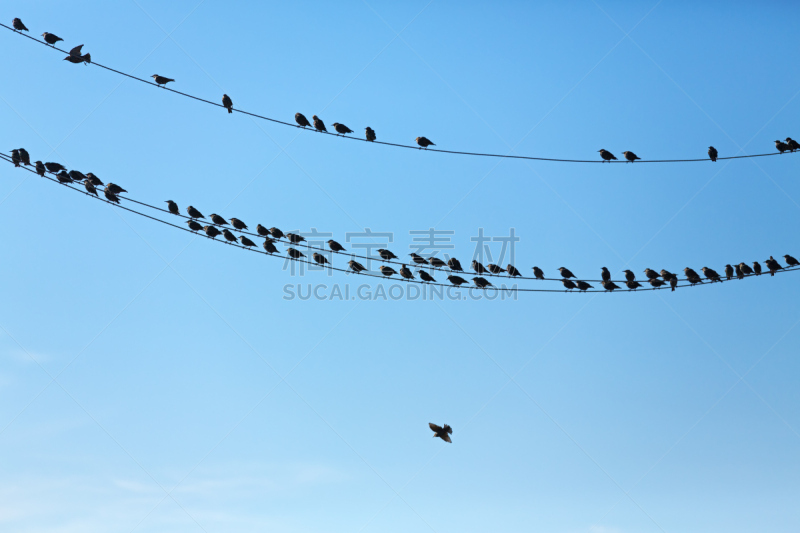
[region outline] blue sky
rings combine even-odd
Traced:
[[[3,164],[0,182],[2,308],[0,322],[0,529],[23,532],[287,531],[291,532],[536,531],[574,533],[795,531],[799,519],[798,281],[790,274],[678,291],[608,295],[525,294],[507,301],[285,301],[286,284],[360,284],[363,280],[314,272],[292,277],[281,261],[222,247],[81,197]],[[157,73],[177,79],[173,88],[217,101],[227,92],[235,106],[290,121],[297,111],[349,125],[359,135],[370,125],[381,140],[407,143],[424,134],[440,148],[592,159],[600,148],[654,158],[703,157],[711,144],[723,155],[771,152],[774,140],[799,135],[800,77],[795,62],[797,4],[609,2],[476,3],[432,2],[281,3],[136,2],[30,2],[4,7],[4,23],[19,16],[36,36],[47,30],[92,54],[93,60],[144,77]],[[579,165],[470,158],[345,142],[225,112],[103,71],[62,61],[60,55],[3,30],[7,70],[0,83],[3,151],[24,145],[36,160],[57,161],[122,185],[136,198],[156,204],[166,199],[266,226],[332,232],[337,240],[365,228],[394,234],[393,251],[410,253],[411,230],[452,230],[456,256],[468,264],[480,228],[489,236],[518,235],[514,263],[525,273],[536,263],[549,274],[564,265],[582,277],[597,277],[601,267],[682,271],[800,253],[800,197],[795,156],[674,165]],[[453,445],[432,439],[428,421],[453,425]]]

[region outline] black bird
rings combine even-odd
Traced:
[[[601,284],[605,290],[610,291],[612,291],[619,288],[614,282],[610,281],[602,281]]]
[[[317,131],[322,131],[327,132],[324,122],[315,115],[312,116],[313,124],[314,126]]]
[[[384,265],[383,265],[379,267],[382,274],[383,275],[389,277],[397,273],[395,270],[388,266]]]
[[[337,133],[343,135],[349,133],[353,133],[353,131],[346,126],[342,124],[338,123],[333,123],[332,125]]]
[[[630,270],[624,270],[625,276],[627,281],[635,281],[635,274]]]
[[[285,237],[285,236],[281,230],[275,227],[273,227],[269,229],[269,231],[273,237],[277,239],[281,239]]]
[[[12,163],[13,161],[15,167],[19,167],[20,165],[21,157],[20,159],[19,149],[15,149],[11,151],[12,155]]]
[[[230,115],[232,112],[232,108],[233,104],[231,98],[226,94],[224,94],[222,100],[222,104],[227,110]]]
[[[97,190],[90,180],[86,179],[83,183],[85,188],[88,193],[93,195],[98,196]]]
[[[740,280],[744,278],[744,273],[740,265],[736,265],[735,269],[737,277]]]
[[[634,153],[630,151],[627,151],[623,152],[623,156],[624,155],[628,162],[634,162],[635,160],[639,160],[642,158],[640,158]]]
[[[355,272],[355,273],[359,273],[363,271],[367,270],[363,265],[358,262],[354,260],[350,260],[348,263],[349,268]]]
[[[502,273],[506,270],[504,269],[498,265],[493,264],[489,264],[485,267],[493,274],[500,274]]]
[[[230,223],[235,229],[242,230],[249,229],[247,225],[242,221],[236,218],[231,218],[229,219]]]
[[[734,271],[733,267],[729,264],[728,263],[725,267],[725,273],[726,279],[730,280],[732,278]]]
[[[186,208],[188,214],[189,214],[190,218],[197,219],[203,219],[204,217],[201,212],[192,206],[191,205]]]
[[[436,281],[431,275],[426,272],[422,270],[419,270],[418,273],[421,279],[425,282],[434,282]]]
[[[74,182],[67,172],[62,170],[56,176],[59,182],[63,184],[70,183]]]
[[[800,149],[800,144],[796,141],[789,137],[786,137],[786,143],[788,148],[792,153],[796,150]]]
[[[375,132],[372,128],[368,127],[367,126],[365,130],[366,134],[366,139],[371,142],[375,141],[376,140],[376,136]]]
[[[718,151],[712,146],[710,146],[708,150],[708,154],[712,162],[716,162],[718,155]]]
[[[625,283],[628,288],[632,290],[636,290],[637,288],[642,287],[640,283],[634,280],[630,280]]]
[[[44,178],[46,170],[46,169],[44,165],[41,161],[35,161],[35,166],[37,174]]]
[[[107,188],[105,189],[104,190],[104,196],[110,201],[119,204],[119,198],[116,196],[117,195]]]
[[[424,258],[415,253],[412,253],[408,255],[410,255],[414,263],[422,265],[428,264],[428,261]]]
[[[186,221],[190,230],[195,232],[203,229],[203,226],[197,222],[193,219],[191,219]]]
[[[446,266],[446,263],[442,260],[441,259],[434,256],[435,257],[430,257],[428,260],[430,265],[434,267],[439,268]]]
[[[534,266],[533,268],[533,272],[536,279],[543,280],[544,278],[544,274],[542,270],[538,267]]]
[[[422,148],[426,148],[431,145],[435,146],[435,144],[425,137],[421,137],[417,137],[415,140],[418,145]]]
[[[471,264],[471,266],[472,270],[479,274],[483,274],[487,271],[485,267],[480,263],[475,260],[473,260]]]
[[[756,275],[761,275],[762,271],[762,269],[760,263],[756,262],[753,262],[753,269]]]
[[[224,218],[214,213],[212,213],[209,218],[210,218],[213,223],[219,225],[227,225],[228,223]]]
[[[331,240],[326,241],[330,249],[335,252],[339,252],[346,251],[346,250],[341,244],[336,241],[331,239]]]
[[[121,187],[113,183],[109,182],[106,187],[110,191],[115,194],[119,194],[127,191]]]
[[[767,266],[770,271],[771,276],[774,276],[774,273],[779,270],[783,268],[771,255],[768,260],[764,260]]]
[[[453,271],[463,271],[459,261],[455,258],[450,258],[447,263],[448,267]]]
[[[155,81],[158,86],[166,86],[167,83],[176,81],[173,79],[169,78],[155,74],[151,76]]]
[[[478,288],[484,289],[488,287],[493,287],[493,286],[489,281],[482,277],[472,277],[473,281]]]
[[[295,120],[297,124],[304,128],[306,127],[310,127],[311,125],[308,120],[303,114],[299,112],[295,114]]]
[[[305,238],[297,234],[291,233],[287,233],[285,236],[291,243],[296,244],[305,241]]]
[[[411,270],[407,268],[405,264],[400,268],[399,272],[402,277],[406,279],[415,279]]]
[[[683,269],[688,281],[692,284],[700,283],[703,281],[698,274],[692,269],[687,267]]]
[[[66,170],[66,168],[62,165],[58,163],[50,162],[46,162],[48,163],[44,163],[45,168],[50,172],[56,173],[62,170]]]
[[[397,258],[397,256],[390,251],[385,249],[377,249],[378,252],[381,258],[386,261]]]
[[[328,262],[324,255],[323,255],[316,252],[312,254],[312,256],[315,262],[321,265],[324,265]]]
[[[171,200],[167,200],[169,201],[164,202],[168,204],[168,209],[171,214],[177,215],[179,214],[179,210],[178,205],[173,201]]]
[[[60,41],[64,40],[54,34],[46,32],[42,34],[42,35],[46,43],[52,45]]]
[[[294,259],[298,259],[301,257],[306,257],[301,252],[293,248],[289,247],[287,250],[287,254],[292,258]]]
[[[84,174],[79,171],[75,170],[70,170],[69,173],[70,177],[75,181],[83,181],[87,179],[87,178]],[[111,192],[117,194],[117,192],[113,190]]]
[[[221,234],[221,233],[217,228],[217,227],[212,225],[208,225],[203,227],[203,229],[207,236],[211,237],[212,239]]]
[[[445,442],[452,443],[449,435],[452,434],[452,428],[446,424],[442,427],[432,423],[428,423],[430,428],[434,433],[433,438],[438,437],[445,441]]]
[[[781,154],[789,149],[788,145],[783,142],[779,140],[776,140],[775,143],[776,148]]]
[[[677,276],[674,276],[670,278],[669,283],[670,283],[671,291],[673,291],[674,293],[676,286],[677,288],[678,280]]]
[[[270,254],[277,253],[278,251],[274,244],[275,240],[268,238],[264,240],[263,246],[266,252]]]
[[[753,270],[745,263],[743,262],[738,265],[742,272],[746,275],[748,275],[753,274]]]
[[[19,18],[14,18],[12,22],[12,23],[14,30],[19,31],[28,31],[28,29],[22,22]]]
[[[659,277],[659,274],[653,270],[648,268],[646,268],[644,272],[646,276],[649,280],[656,279]]]
[[[562,277],[566,279],[575,277],[573,273],[568,269],[564,267],[561,267],[558,269]]]
[[[609,281],[611,278],[610,272],[606,267],[602,267],[601,276],[602,281]]]
[[[593,288],[593,286],[588,283],[587,282],[578,280],[576,283],[577,287],[579,291],[585,291],[591,288]]]
[[[240,235],[239,239],[240,239],[241,244],[246,247],[255,247],[256,245],[254,242],[247,237],[243,235]]]
[[[571,290],[576,288],[576,284],[572,281],[568,279],[563,279],[561,280],[563,285],[567,290]]]
[[[796,266],[800,265],[800,262],[789,254],[783,256],[788,266],[793,267],[791,266]]]
[[[270,235],[270,234],[269,230],[260,224],[258,224],[256,229],[258,234],[266,237]]]
[[[235,235],[227,229],[223,229],[223,235],[226,240],[230,242],[237,242],[237,239]]]
[[[87,64],[91,62],[91,57],[89,53],[82,55],[81,52],[83,45],[79,45],[71,49],[68,56],[63,59],[75,64],[83,63]]]
[[[19,153],[20,159],[22,163],[23,164],[27,166],[31,166],[31,163],[29,154],[24,148],[20,148]]]
[[[660,272],[661,276],[665,281],[669,281],[674,278],[677,279],[676,275],[664,269],[663,268]]]
[[[713,281],[720,281],[720,276],[716,271],[712,269],[707,267],[703,267],[702,270],[705,276],[709,279]]]
[[[517,277],[517,276],[521,277],[521,273],[512,264],[508,264],[507,267],[507,271],[509,276],[512,277]]]
[[[649,280],[649,282],[654,288],[658,288],[664,285],[666,283],[660,279],[654,278]]]
[[[104,184],[97,176],[90,172],[86,174],[86,178],[90,180],[94,186],[103,186]]]
[[[617,158],[610,152],[604,149],[602,149],[598,151],[600,154],[601,158],[605,161],[617,160]]]
[[[463,278],[459,276],[454,275],[450,275],[447,279],[452,283],[457,286],[459,286],[463,284],[468,282]]]

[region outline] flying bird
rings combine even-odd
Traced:
[[[192,206],[191,205],[186,208],[188,214],[189,214],[190,218],[197,219],[203,219],[204,217],[201,212]]]
[[[451,427],[445,423],[443,427],[441,427],[433,423],[429,423],[429,427],[434,433],[433,437],[439,437],[444,441],[448,443],[452,443],[450,436],[453,432]]]
[[[605,161],[617,160],[617,158],[610,152],[604,149],[600,149],[599,151],[601,158]]]
[[[295,120],[299,126],[304,127],[302,128],[310,127],[311,125],[308,120],[303,114],[299,112],[295,114]]]
[[[493,264],[489,264],[485,267],[493,274],[500,274],[502,273],[506,270],[504,269],[498,265]]]
[[[12,22],[13,27],[15,31],[29,31],[28,29],[22,22],[19,18],[14,18]]]
[[[324,122],[315,115],[312,116],[313,124],[314,126],[317,131],[322,131],[327,132]]]
[[[453,257],[448,260],[447,264],[449,268],[453,271],[463,271],[459,261],[455,258]]]
[[[568,269],[564,267],[561,267],[558,269],[562,277],[566,279],[575,277],[573,273]]]
[[[168,204],[168,209],[171,214],[177,215],[179,214],[179,210],[178,205],[173,201],[171,200],[167,200],[169,201],[164,202]]]
[[[493,287],[493,286],[489,281],[482,277],[472,277],[473,281],[478,288],[484,289],[488,287]]]
[[[639,160],[642,158],[640,158],[634,153],[630,151],[624,151],[623,154],[628,162],[634,162],[635,160]]]
[[[417,137],[415,140],[418,145],[422,148],[426,148],[426,150],[428,146],[435,146],[435,144],[425,137],[424,136],[422,137]]]
[[[86,64],[91,62],[91,57],[89,53],[82,55],[81,52],[83,45],[79,45],[71,49],[68,56],[63,59],[75,64],[84,63]]]
[[[243,235],[240,235],[239,239],[240,239],[241,244],[246,247],[255,247],[256,245],[254,242],[247,237]]]
[[[233,217],[229,219],[231,225],[236,229],[240,230],[244,230],[249,229],[247,225],[242,221],[240,219],[234,218]]]
[[[262,245],[267,253],[272,254],[277,253],[278,251],[274,244],[274,240],[270,238],[267,238]]]
[[[436,282],[436,281],[431,275],[426,272],[422,270],[419,270],[418,273],[421,279],[425,282]]]
[[[230,115],[232,112],[232,108],[233,104],[231,98],[226,94],[224,94],[222,100],[222,104],[227,110]]]
[[[337,133],[340,134],[345,135],[343,134],[353,133],[353,131],[346,126],[342,124],[338,123],[333,123],[332,125]]]
[[[712,162],[716,162],[718,155],[718,151],[712,146],[710,146],[708,150],[708,154]]]
[[[330,249],[335,252],[339,252],[346,251],[346,250],[341,244],[336,241],[331,239],[331,240],[326,241]]]
[[[42,34],[42,35],[46,43],[51,45],[51,46],[60,41],[63,41],[63,39],[51,33],[46,32]]]
[[[521,274],[516,267],[509,263],[507,266],[507,271],[509,276],[512,277],[517,277],[517,276],[521,277]]]
[[[479,274],[483,274],[487,271],[485,267],[479,262],[477,260],[473,260],[471,264],[471,266],[472,270]]]
[[[366,139],[371,142],[375,141],[376,140],[376,136],[375,132],[372,128],[368,127],[366,127],[365,131],[366,135]]]
[[[169,78],[155,74],[151,76],[155,81],[158,86],[166,86],[167,83],[176,81],[173,79]]]

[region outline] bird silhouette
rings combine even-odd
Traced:
[[[299,112],[295,114],[295,120],[297,124],[304,128],[308,127],[312,126],[311,125],[308,120],[303,114]]]
[[[88,193],[94,195],[94,196],[98,196],[98,194],[96,188],[92,183],[90,180],[86,179],[83,183],[85,188]]]
[[[270,238],[266,238],[263,244],[262,245],[267,253],[272,254],[277,253],[278,251],[274,244],[275,242],[274,240]]]
[[[45,168],[50,172],[51,172],[55,173],[66,169],[64,166],[58,163],[50,162],[46,162],[48,163],[44,163]]]
[[[173,201],[171,200],[167,200],[169,201],[164,202],[168,204],[168,209],[171,214],[177,215],[179,214],[179,210],[178,205]]]
[[[353,133],[353,131],[346,126],[342,124],[338,123],[333,123],[332,125],[337,133],[340,134],[345,135],[343,134]]]
[[[612,291],[619,288],[614,282],[610,281],[602,281],[601,284],[605,290],[610,291]]]
[[[56,176],[56,177],[60,183],[65,184],[74,182],[67,172],[62,170],[62,171],[58,172]]]
[[[437,257],[433,256],[428,259],[430,265],[436,268],[441,268],[447,265],[443,260]]]
[[[472,279],[475,284],[478,288],[484,289],[488,287],[493,287],[493,286],[489,281],[482,277],[473,277]]]
[[[476,260],[472,260],[471,266],[472,270],[479,274],[483,274],[483,273],[487,272],[486,268],[480,263]]]
[[[545,279],[545,277],[543,271],[538,267],[534,266],[533,269],[534,277],[537,279],[541,280]]]
[[[776,148],[781,154],[789,149],[788,145],[783,142],[779,140],[776,140],[775,143]]]
[[[39,176],[43,177],[45,176],[46,168],[44,164],[40,161],[36,161],[35,164],[36,171]]]
[[[765,263],[770,271],[771,276],[774,276],[774,273],[783,268],[771,255],[768,260],[765,260]]]
[[[786,140],[786,144],[788,149],[792,152],[796,150],[800,149],[800,144],[796,141],[789,137],[787,137]]]
[[[382,265],[381,267],[380,265],[380,270],[383,275],[388,277],[398,273],[395,270],[388,266],[384,265]]]
[[[459,276],[453,275],[451,275],[447,277],[447,278],[451,283],[457,286],[467,283],[467,280]]]
[[[791,267],[800,265],[800,262],[795,258],[788,254],[783,256],[788,266]]]
[[[377,137],[375,132],[372,128],[368,127],[365,128],[366,139],[371,142],[375,141]]]
[[[634,153],[630,151],[624,151],[623,154],[628,162],[634,162],[635,160],[639,160],[642,158],[640,158]]]
[[[313,124],[314,126],[317,131],[322,131],[327,132],[324,122],[315,115],[312,116]]]
[[[216,226],[211,225],[207,225],[203,227],[203,229],[207,236],[211,237],[212,239],[217,238],[215,237],[221,234],[221,233],[217,228]]]
[[[662,280],[657,278],[654,278],[649,280],[650,285],[655,288],[658,288],[664,285],[666,283]]]
[[[457,259],[453,257],[448,260],[447,264],[450,269],[450,270],[455,271],[464,271],[463,270],[460,263]]]
[[[255,247],[256,245],[254,242],[247,237],[243,235],[240,235],[239,239],[242,245],[246,247]]]
[[[276,239],[281,239],[285,237],[284,233],[279,229],[275,227],[273,227],[269,229],[269,230],[272,236]]]
[[[709,146],[708,152],[709,158],[713,161],[711,162],[716,162],[718,155],[718,151],[713,146]]]
[[[575,282],[577,287],[579,291],[584,291],[584,292],[589,289],[594,287],[588,283],[584,281],[579,280]]]
[[[189,214],[190,218],[197,219],[204,219],[204,217],[201,212],[192,206],[191,205],[186,208],[188,214]]]
[[[78,45],[70,50],[69,55],[63,59],[72,63],[77,64],[82,63],[87,64],[91,62],[91,57],[89,53],[82,55],[81,53],[83,45]]]
[[[502,273],[506,270],[504,269],[498,265],[492,264],[491,263],[486,266],[487,270],[493,274],[500,274]]]
[[[729,264],[728,263],[725,267],[725,273],[726,279],[730,280],[732,277],[734,273],[734,271],[733,267]]]
[[[21,163],[27,166],[31,166],[30,156],[28,152],[23,148],[18,149]]]
[[[660,272],[661,276],[665,281],[669,281],[674,278],[677,279],[676,275],[664,269],[663,268]]]
[[[433,437],[439,437],[444,441],[448,443],[452,443],[450,436],[453,432],[451,427],[445,423],[443,427],[441,427],[433,423],[429,423],[429,427],[434,433]]]
[[[63,41],[63,39],[51,33],[46,32],[42,34],[42,36],[46,43],[51,45],[51,46],[60,41]]]
[[[256,230],[259,235],[261,236],[268,237],[270,234],[269,230],[260,224],[257,224]]]
[[[386,249],[377,249],[377,251],[382,259],[386,261],[388,261],[392,259],[397,259],[397,256],[390,251]]]
[[[678,283],[678,279],[677,276],[672,276],[669,281],[672,293],[673,292],[674,292],[676,288]]]
[[[167,83],[176,81],[173,79],[169,78],[156,74],[155,74],[151,76],[155,81],[158,86],[163,86],[165,87]]]
[[[598,152],[600,153],[601,158],[605,161],[617,160],[617,158],[610,152],[604,149],[600,149]]]
[[[326,241],[330,249],[335,252],[339,252],[346,251],[346,250],[341,244],[336,241],[331,239],[331,240]]]
[[[226,228],[227,229],[223,229],[223,236],[227,241],[232,242],[237,242],[237,238],[236,237],[231,231]]]
[[[119,204],[120,202],[119,198],[116,195],[116,194],[107,188],[105,189],[104,190],[104,195],[106,199],[114,203]]]
[[[753,269],[745,263],[741,262],[738,266],[745,275],[749,275],[753,274]]]
[[[633,280],[629,280],[625,283],[628,288],[628,289],[635,290],[640,287],[641,287],[641,284],[637,281]]]
[[[426,272],[422,270],[418,270],[418,273],[421,279],[425,282],[436,282],[436,281],[431,275]]]
[[[399,271],[399,273],[403,278],[411,280],[411,279],[415,279],[413,274],[411,270],[404,264],[403,264]]]
[[[363,265],[356,261],[351,259],[348,263],[349,268],[356,273],[359,273],[367,270]]]
[[[12,161],[15,167],[19,167],[20,165],[21,160],[20,156],[19,151],[18,149],[14,149],[11,151],[12,155]]]
[[[231,98],[226,94],[224,94],[222,100],[222,104],[227,110],[230,115],[232,112],[232,108],[233,104]]]
[[[606,268],[608,267],[602,267],[601,272],[601,277],[602,281],[609,281],[611,278],[610,271]]]
[[[93,185],[98,186],[102,186],[104,185],[102,181],[95,175],[91,172],[88,172],[85,177],[91,181]]]
[[[299,259],[301,257],[305,257],[305,255],[301,252],[291,247],[287,248],[287,253],[291,258],[295,259]]]
[[[115,194],[120,194],[128,191],[117,185],[113,183],[109,182],[106,186],[106,188]]]
[[[521,274],[516,267],[509,263],[506,268],[507,272],[510,277],[521,277]]]
[[[285,236],[291,243],[296,244],[305,241],[305,238],[298,234],[293,233],[289,232]]]
[[[234,218],[233,217],[229,219],[231,225],[236,229],[240,230],[244,230],[249,229],[247,225],[242,221],[240,219]]]
[[[190,219],[186,221],[190,230],[194,232],[199,231],[203,229],[203,226],[194,220],[194,219]]]
[[[761,275],[762,271],[762,269],[760,263],[754,261],[753,264],[753,269],[756,275]]]
[[[29,31],[28,29],[22,22],[19,18],[14,18],[12,22],[13,27],[15,31]]]
[[[558,269],[562,277],[562,278],[566,279],[570,278],[574,278],[575,276],[570,270],[564,267],[561,267]]]
[[[416,143],[421,147],[419,148],[426,148],[426,150],[428,146],[435,146],[435,144],[425,137],[424,136],[422,137],[418,137],[415,139]]]
[[[653,270],[648,268],[647,267],[644,271],[644,272],[646,276],[649,280],[656,279],[659,277],[659,274]]]
[[[625,277],[627,281],[634,281],[636,278],[634,273],[630,270],[624,270]]]
[[[312,255],[312,257],[316,263],[320,265],[324,265],[328,263],[328,262],[325,256],[319,253],[315,252]]]
[[[701,283],[702,280],[696,271],[688,267],[684,268],[684,272],[688,280],[692,284]]]
[[[744,278],[744,273],[740,265],[736,265],[735,270],[737,277],[740,280]]]
[[[69,173],[70,177],[75,181],[83,181],[87,179],[88,178],[84,174],[79,171],[75,170],[70,170]],[[113,193],[118,194],[118,192],[112,189],[108,189]]]
[[[572,281],[566,278],[561,280],[563,285],[567,290],[571,290],[576,288],[576,284]]]
[[[221,225],[228,225],[228,221],[227,221],[222,217],[218,214],[212,213],[209,217],[214,224]]]
[[[412,254],[409,254],[415,264],[425,265],[429,262],[424,258],[415,253],[410,253]]]
[[[712,269],[707,267],[704,267],[700,270],[702,270],[705,276],[713,282],[716,281],[720,281],[720,276],[716,271]]]

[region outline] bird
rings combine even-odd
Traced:
[[[649,282],[654,288],[658,288],[664,285],[666,283],[662,280],[657,278],[654,278],[649,280]]]
[[[73,182],[72,178],[70,178],[69,174],[65,171],[61,170],[56,176],[56,177],[60,183],[64,184]]]
[[[358,273],[367,270],[363,265],[358,262],[354,260],[350,260],[348,263],[349,268],[355,272]]]
[[[609,281],[611,278],[610,271],[606,268],[608,267],[602,267],[601,276],[602,281]]]
[[[376,140],[376,136],[375,132],[372,128],[368,127],[366,127],[365,132],[367,141],[368,141],[372,142]]]
[[[605,290],[610,291],[612,291],[619,288],[614,282],[610,281],[602,281],[601,284]]]
[[[287,233],[285,236],[291,243],[296,244],[305,241],[305,238],[300,235],[293,233]]]
[[[51,33],[46,32],[42,34],[42,35],[46,43],[51,45],[51,46],[60,41],[63,41],[63,39]]]
[[[13,161],[15,167],[19,167],[20,165],[21,160],[20,156],[19,151],[18,149],[14,149],[10,152],[12,153],[12,163]]]
[[[669,279],[671,290],[674,293],[676,286],[677,288],[678,280],[677,276],[674,276]]]
[[[677,278],[674,274],[664,269],[663,268],[660,272],[661,276],[665,281],[669,281],[674,278],[678,279]]]
[[[704,267],[701,269],[706,277],[707,278],[713,281],[720,281],[720,276],[716,271],[712,269],[707,267]]]
[[[428,259],[430,265],[436,268],[440,268],[446,266],[447,264],[441,259],[434,256]]]
[[[45,168],[50,172],[56,173],[62,170],[66,170],[66,168],[62,165],[58,163],[50,162],[46,162],[48,163],[44,163]]]
[[[36,171],[39,176],[44,177],[45,175],[46,169],[44,165],[41,161],[36,161],[35,164]]]
[[[627,281],[633,281],[637,278],[635,278],[635,274],[630,270],[624,270],[625,276]]]
[[[762,271],[762,269],[760,263],[754,261],[753,264],[753,269],[756,275],[761,275]]]
[[[211,225],[207,225],[203,227],[203,229],[206,234],[207,235],[213,239],[217,236],[221,234],[221,233],[217,228],[216,226]]]
[[[159,74],[155,74],[151,76],[155,81],[158,86],[163,86],[165,87],[167,83],[176,81],[173,79],[158,75]]]
[[[683,269],[688,281],[692,284],[701,283],[702,281],[699,275],[692,269],[687,267]]]
[[[640,287],[641,287],[641,284],[637,281],[633,280],[629,280],[625,283],[628,288],[628,289],[635,290]]]
[[[630,151],[624,151],[623,154],[627,160],[629,162],[633,162],[640,159],[636,154]]]
[[[95,175],[90,172],[86,174],[86,178],[90,180],[94,186],[102,186],[104,185],[102,181]]]
[[[236,218],[230,218],[229,220],[231,225],[236,229],[240,230],[244,230],[249,229],[247,225],[242,221]]]
[[[563,279],[561,280],[563,285],[567,290],[571,290],[576,288],[576,284],[572,281],[568,279]]]
[[[322,131],[327,132],[324,122],[315,115],[312,116],[313,124],[314,126],[317,131]]]
[[[237,239],[235,235],[226,228],[224,229],[223,230],[223,236],[227,241],[232,242],[237,242]]]
[[[86,179],[83,183],[85,188],[88,193],[93,195],[98,196],[97,191],[95,187],[90,180]]]
[[[573,273],[568,269],[564,267],[561,267],[558,269],[563,279],[573,278],[575,277]]]
[[[177,215],[179,214],[179,210],[178,206],[174,201],[170,200],[164,202],[168,204],[168,209],[171,214]]]
[[[428,146],[435,146],[435,144],[425,137],[423,135],[422,137],[418,137],[415,139],[416,143],[421,147],[419,148],[426,148],[426,150]]]
[[[188,214],[189,214],[190,218],[203,219],[204,217],[201,212],[192,206],[191,205],[186,208]]]
[[[781,154],[786,151],[790,149],[789,148],[787,144],[779,140],[776,140],[775,143],[776,148]]]
[[[209,218],[210,218],[213,223],[219,225],[227,225],[228,223],[224,218],[214,213],[212,213]]]
[[[31,163],[29,154],[24,148],[20,148],[19,150],[19,154],[22,165],[23,164],[27,166],[31,166]]]
[[[321,265],[325,265],[328,262],[324,255],[323,255],[316,252],[312,254],[312,258],[313,258],[315,262]]]
[[[485,267],[493,274],[500,274],[502,273],[506,270],[504,269],[498,265],[493,264],[489,264]]]
[[[792,153],[796,150],[800,149],[800,144],[796,141],[789,137],[786,137],[786,143],[788,148]]]
[[[275,238],[277,239],[281,239],[285,237],[285,236],[281,230],[275,227],[273,227],[269,229],[270,234]]]
[[[534,266],[533,268],[533,272],[536,279],[543,280],[544,278],[544,274],[542,270],[538,267]]]
[[[399,271],[400,274],[403,278],[408,279],[415,279],[411,270],[407,268],[408,267],[404,264],[403,264]]]
[[[795,258],[788,254],[783,256],[788,266],[793,267],[791,266],[796,266],[800,265],[800,262]]]
[[[291,247],[290,246],[287,250],[287,254],[292,258],[294,259],[298,259],[301,257],[305,257],[303,253]]]
[[[397,273],[395,270],[388,266],[384,265],[383,265],[379,267],[382,274],[383,275],[389,277]]]
[[[753,274],[753,270],[745,263],[743,262],[738,265],[743,273],[746,275],[750,275]]]
[[[479,274],[483,274],[483,273],[487,272],[486,268],[480,263],[476,260],[472,260],[471,266],[472,270]]]
[[[451,275],[447,277],[447,278],[450,282],[459,287],[462,283],[463,284],[468,282],[463,278],[459,276],[453,275]]]
[[[506,269],[510,277],[521,277],[521,274],[516,267],[509,263]]]
[[[725,273],[726,279],[730,280],[732,278],[734,271],[733,267],[729,264],[728,263],[725,267]]]
[[[449,259],[448,258],[447,264],[451,271],[463,271],[459,261],[455,258],[454,257]]]
[[[193,219],[191,219],[186,221],[190,230],[195,232],[203,229],[203,226],[201,225]]]
[[[382,248],[377,250],[381,258],[386,261],[397,258],[397,256],[390,251]]]
[[[14,18],[12,22],[13,27],[15,31],[29,31],[28,29],[22,22],[19,18]]]
[[[104,190],[104,196],[105,196],[107,200],[111,201],[111,202],[119,204],[119,199],[116,194],[107,188],[105,189]]]
[[[426,272],[422,270],[419,270],[418,273],[421,279],[425,282],[436,282],[436,281],[431,275]]]
[[[70,170],[69,173],[70,177],[75,181],[83,181],[87,179],[87,178],[84,174],[79,171],[75,170]],[[113,190],[111,191],[116,194],[118,192]]]
[[[256,230],[259,235],[264,236],[266,237],[270,235],[270,234],[269,230],[260,224],[258,224]]]
[[[428,261],[424,258],[415,253],[414,253],[409,254],[409,255],[414,263],[423,265],[428,264]]]
[[[708,150],[708,154],[712,162],[716,162],[718,155],[718,151],[712,146],[710,146]]]
[[[484,289],[488,287],[493,287],[493,286],[489,281],[482,277],[473,277],[472,279],[475,284],[478,288]]]
[[[646,276],[649,280],[656,279],[659,277],[659,274],[653,270],[648,268],[647,267],[644,271],[644,272]]]
[[[767,266],[770,271],[771,276],[774,276],[774,273],[779,270],[783,268],[771,255],[768,260],[764,260]]]
[[[83,44],[81,44],[71,49],[68,56],[63,59],[75,64],[84,63],[86,64],[91,62],[91,57],[89,53],[82,55],[81,52]]]
[[[302,128],[310,127],[311,125],[308,120],[303,114],[299,112],[295,114],[295,120],[299,126],[304,127]]]
[[[109,182],[106,186],[106,188],[115,194],[119,194],[127,191],[121,187],[113,183]]]
[[[604,149],[600,149],[598,152],[600,153],[601,158],[605,161],[617,160],[617,158],[610,152]]]
[[[233,104],[231,99],[227,94],[223,94],[222,103],[222,104],[227,110],[230,115],[232,112],[232,108]]]
[[[346,251],[346,250],[341,244],[336,241],[331,239],[331,240],[326,241],[330,249],[335,252],[339,252]]]
[[[449,435],[452,434],[452,429],[449,425],[445,424],[441,427],[433,423],[429,423],[429,427],[434,433],[433,437],[439,437],[444,441],[448,443],[452,443],[451,439]]]
[[[254,242],[247,237],[243,235],[239,235],[239,239],[242,245],[246,247],[255,247],[256,245]]]
[[[266,238],[264,242],[262,246],[263,246],[266,252],[270,254],[277,253],[278,251],[274,244],[274,240],[270,238]]]
[[[586,282],[584,281],[578,280],[575,282],[579,291],[585,291],[591,288],[593,288],[593,286]]]
[[[740,280],[744,278],[744,273],[740,265],[736,265],[735,269],[737,277]]]
[[[345,135],[343,134],[353,133],[353,131],[346,126],[342,124],[338,123],[333,123],[332,125],[337,133],[340,134]]]

